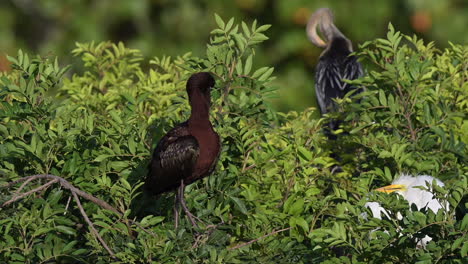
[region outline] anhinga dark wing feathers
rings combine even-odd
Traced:
[[[315,88],[316,86],[316,95],[318,103],[319,104],[321,113],[324,114],[334,110],[334,105],[333,98],[340,97],[341,93],[342,84],[341,77],[341,71],[339,65],[335,64],[321,58],[317,66]]]
[[[342,98],[347,93],[356,88],[351,85],[343,81],[343,79],[353,80],[362,76],[363,72],[362,67],[355,56],[349,56],[350,52],[349,50],[342,48],[341,49],[327,50],[321,57],[317,65],[315,83],[317,100],[322,114],[332,111],[335,111],[335,104],[333,101],[334,98]]]
[[[348,56],[345,63],[344,64],[345,66],[343,79],[352,80],[358,79],[359,78],[363,76],[364,74],[361,64],[358,62],[356,57],[354,56]],[[351,89],[355,89],[355,87],[347,83],[346,82],[344,88],[345,94],[349,92]]]
[[[180,184],[180,180],[190,176],[196,163],[199,153],[199,145],[195,137],[191,136],[188,132],[186,121],[167,133],[159,142],[154,152],[150,167],[150,172],[147,179],[145,188],[153,194],[159,194],[177,188]]]

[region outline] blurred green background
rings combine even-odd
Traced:
[[[364,41],[383,36],[387,30],[388,23],[392,22],[396,29],[406,34],[416,34],[428,41],[435,41],[439,48],[447,47],[449,41],[466,45],[468,41],[468,0],[345,0],[323,1],[299,0],[236,0],[230,1],[206,0],[0,0],[0,70],[8,70],[8,63],[5,58],[4,54],[16,54],[18,48],[34,53],[59,57],[62,64],[80,65],[76,59],[72,58],[70,52],[75,46],[75,42],[123,41],[128,47],[140,49],[148,57],[167,55],[175,56],[190,52],[197,56],[203,56],[210,32],[215,26],[214,13],[218,13],[224,20],[234,16],[238,20],[250,21],[257,19],[260,24],[272,24],[272,28],[266,34],[271,38],[258,49],[254,67],[266,65],[274,66],[277,78],[273,84],[280,90],[280,95],[273,103],[279,111],[298,110],[315,105],[313,78],[315,65],[322,50],[312,45],[305,36],[305,26],[310,15],[316,8],[329,7],[335,12],[335,22],[344,34],[353,41],[355,47]]]

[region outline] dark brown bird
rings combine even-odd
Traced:
[[[355,56],[349,56],[353,52],[352,43],[333,23],[334,18],[330,9],[326,8],[321,8],[312,14],[308,22],[306,31],[309,38],[312,43],[317,46],[325,49],[320,56],[316,69],[315,80],[315,90],[318,104],[322,115],[331,111],[336,111],[336,107],[333,99],[338,98],[342,98],[347,93],[356,88],[353,86],[344,82],[343,79],[353,80],[358,78],[363,75],[362,67]],[[330,124],[330,129],[334,130],[338,128],[338,122],[332,121]],[[325,41],[320,38],[317,33],[317,26],[325,39]]]
[[[203,72],[192,74],[187,83],[186,88],[189,98],[189,102],[191,106],[191,114],[188,120],[179,124],[168,132],[159,142],[153,154],[150,166],[150,170],[145,183],[145,189],[155,195],[170,191],[174,189],[178,188],[175,205],[176,228],[178,224],[178,203],[180,203],[190,220],[192,225],[196,226],[194,217],[187,208],[184,198],[184,189],[186,185],[211,174],[215,167],[220,153],[220,139],[218,134],[214,130],[209,118],[209,109],[211,104],[210,93],[210,89],[216,84],[213,78],[209,73]]]

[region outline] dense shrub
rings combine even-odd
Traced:
[[[348,97],[339,101],[341,111],[330,117],[346,119],[336,141],[330,141],[320,132],[328,117],[314,120],[312,108],[301,112],[278,113],[272,110],[268,100],[276,94],[271,84],[273,67],[253,68],[256,45],[268,38],[262,33],[270,27],[224,21],[216,16],[217,29],[212,31],[205,58],[198,58],[188,54],[173,59],[168,57],[152,59],[148,73],[142,70],[143,61],[139,51],[126,48],[120,43],[78,44],[73,54],[83,59],[85,70],[69,79],[62,77],[67,69],[58,67],[57,60],[39,57],[32,59],[21,51],[12,59],[14,70],[0,77],[0,168],[1,204],[45,184],[53,185],[0,207],[0,261],[10,263],[251,263],[430,262],[462,263],[468,252],[466,204],[468,123],[466,119],[468,100],[467,83],[468,47],[454,44],[442,53],[432,44],[404,36],[390,28],[387,38],[365,43],[357,54],[369,62],[368,76],[353,82],[367,89],[353,101]],[[189,113],[184,84],[191,72],[212,71],[217,81],[213,93],[212,119],[224,145],[218,166],[213,175],[186,187],[187,206],[203,221],[199,230],[194,230],[186,219],[175,230],[172,212],[173,193],[151,198],[140,192],[151,152],[160,136],[176,123],[185,119]],[[439,198],[449,200],[450,214],[410,210],[407,202],[394,196],[372,194],[372,188],[389,182],[401,172],[424,173],[439,177],[447,183],[447,189],[437,188]],[[403,220],[364,219],[362,215],[370,212],[362,206],[369,200],[380,201],[394,216],[398,210],[404,216]],[[86,200],[63,181],[38,179],[25,183],[8,184],[23,177],[38,174],[60,176],[75,187],[107,203]],[[418,249],[411,237],[429,234],[433,239],[425,249]],[[79,201],[105,243],[100,242],[79,207]]]

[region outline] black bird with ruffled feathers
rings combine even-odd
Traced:
[[[336,105],[333,99],[338,98],[343,98],[345,94],[356,88],[353,86],[344,82],[343,79],[353,80],[358,78],[363,75],[362,67],[355,56],[350,56],[353,50],[351,41],[333,24],[334,18],[330,9],[326,8],[321,8],[312,14],[308,22],[306,31],[311,42],[318,47],[325,48],[320,57],[316,68],[315,81],[315,90],[317,99],[320,109],[322,115],[332,111],[336,111]],[[336,120],[330,123],[330,129],[336,130],[339,124]],[[322,40],[317,33],[317,27],[325,39],[326,40]]]

